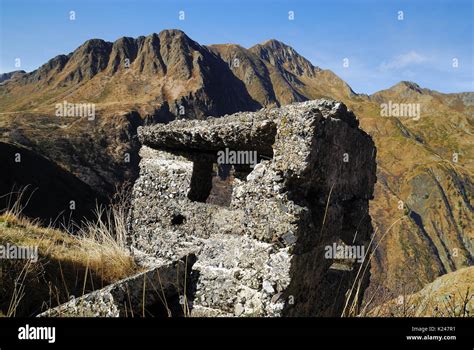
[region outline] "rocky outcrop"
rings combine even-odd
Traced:
[[[131,245],[134,250],[159,260],[174,261],[182,256],[193,254],[196,258],[187,292],[191,316],[233,315],[240,316],[304,316],[341,315],[346,300],[353,298],[350,291],[365,255],[357,259],[355,255],[343,260],[346,266],[341,268],[336,255],[327,254],[331,246],[359,247],[366,252],[372,231],[367,205],[372,196],[375,180],[375,147],[369,136],[359,129],[357,118],[340,102],[318,100],[252,113],[239,113],[217,119],[212,118],[204,121],[176,121],[169,124],[139,128],[139,137],[144,146],[141,151],[140,176],[134,187],[130,221]],[[214,184],[213,169],[233,164],[230,206],[218,206],[207,201]],[[219,157],[224,150],[229,154],[247,155],[255,151],[259,163],[222,161]],[[357,285],[364,289],[365,278],[358,278]],[[340,286],[340,293],[334,290],[334,282]]]

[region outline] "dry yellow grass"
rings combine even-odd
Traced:
[[[109,284],[132,274],[138,270],[125,245],[123,231],[124,218],[113,218],[112,211],[100,209],[97,221],[93,222],[88,222],[74,235],[68,232],[48,227],[39,227],[36,222],[10,211],[0,215],[0,245],[7,245],[21,247],[38,247],[38,261],[4,259],[0,261],[0,268],[2,275],[0,282],[0,312],[7,316],[30,316],[67,301],[71,296],[79,296]],[[114,226],[110,225],[115,220]]]
[[[94,230],[93,223],[87,223],[86,228],[80,231],[78,235],[74,236],[66,232],[51,228],[42,228],[27,218],[15,216],[10,213],[0,215],[0,242],[18,246],[37,246],[41,257],[77,264],[87,265],[91,271],[97,273],[105,279],[110,281],[119,279],[130,274],[134,267],[133,261],[121,242],[116,240],[106,230],[102,222],[97,223],[98,230]]]

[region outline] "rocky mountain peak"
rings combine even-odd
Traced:
[[[137,55],[139,47],[143,44],[144,37],[142,36],[136,39],[129,37],[124,37],[120,38],[114,42],[112,48],[108,65],[109,72],[115,73],[121,67],[126,67],[133,61],[134,61]]]
[[[422,88],[417,84],[413,82],[407,81],[402,81],[387,89],[379,91],[369,97],[375,101],[380,102],[391,99],[399,99],[397,98],[405,99],[409,99],[416,100],[424,95],[430,95],[431,91],[427,89]]]
[[[84,80],[88,80],[95,76],[98,73],[106,68],[108,63],[113,44],[101,39],[92,39],[87,41],[72,53],[72,55],[69,60],[64,69],[68,73],[64,80],[66,82],[72,81],[73,82],[80,82]]]
[[[170,40],[170,41],[178,39],[183,39],[187,41],[193,42],[193,40],[188,37],[184,32],[178,29],[166,29],[161,31],[157,34],[153,34],[153,35],[157,35],[162,40]]]
[[[404,91],[402,90],[408,91],[406,90],[411,91],[421,94],[423,93],[423,89],[417,84],[413,82],[407,81],[402,81],[392,87],[391,89],[394,89],[398,91]]]
[[[164,30],[159,33],[154,33],[148,36],[143,39],[143,44],[139,45],[136,65],[139,71],[154,75],[159,74],[159,75],[176,74],[174,77],[184,80],[191,78],[193,66],[193,52],[204,50],[200,45],[191,39],[183,32],[179,30],[173,29],[171,30]]]
[[[93,38],[95,39],[90,39],[84,42],[79,48],[75,50],[75,53],[88,53],[104,49],[107,49],[111,47],[111,43],[102,39]]]
[[[279,69],[284,69],[298,76],[303,76],[314,77],[318,69],[312,65],[312,63],[299,54],[291,47],[275,39],[271,39],[260,44],[253,46],[249,50],[258,55],[262,59],[268,62]]]

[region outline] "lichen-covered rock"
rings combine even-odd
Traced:
[[[134,186],[130,223],[132,248],[155,258],[171,262],[189,253],[196,256],[188,287],[191,316],[274,316],[339,315],[344,307],[345,293],[352,285],[362,261],[350,260],[351,266],[340,273],[333,269],[335,257],[327,258],[327,247],[336,242],[367,248],[372,231],[368,207],[376,179],[375,147],[370,137],[358,128],[358,120],[341,102],[316,100],[273,109],[264,109],[253,113],[247,112],[201,121],[177,121],[167,124],[139,128],[139,138],[142,143],[140,175]],[[208,203],[209,194],[214,190],[216,178],[213,173],[217,166],[231,166],[236,174],[230,182],[232,194],[229,207]],[[237,152],[257,152],[258,164],[231,162],[218,164],[218,156],[223,150]],[[338,293],[334,289],[334,275],[342,288]],[[368,275],[357,282],[363,290]]]
[[[179,300],[184,300],[186,279],[190,271],[190,267],[194,261],[192,255],[173,262],[155,262],[156,266],[146,271],[124,279],[103,288],[79,297],[72,297],[70,301],[59,306],[48,310],[37,317],[135,317],[158,316],[174,316],[185,315],[187,310]]]

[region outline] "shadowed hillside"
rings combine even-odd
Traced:
[[[84,218],[91,218],[96,205],[105,204],[105,199],[97,194],[92,188],[69,172],[48,159],[24,147],[0,142],[0,161],[3,165],[0,174],[0,191],[3,195],[0,199],[0,208],[11,208],[15,205],[24,215],[41,220],[46,225],[52,224],[58,226],[62,224],[68,226],[71,221],[79,222]]]

